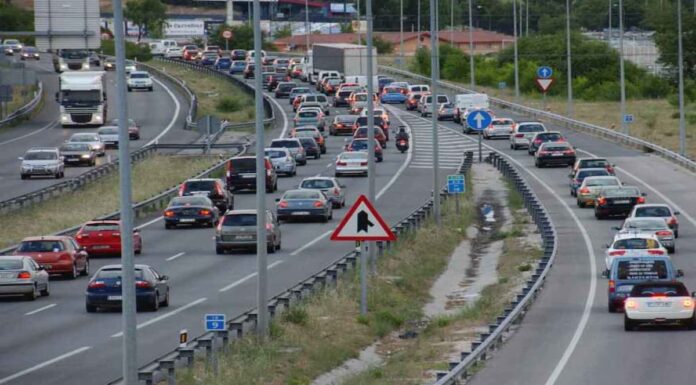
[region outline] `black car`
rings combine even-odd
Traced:
[[[179,191],[179,196],[190,196],[201,195],[209,198],[218,209],[223,213],[234,208],[234,195],[225,186],[222,180],[215,178],[202,178],[200,179],[189,179],[180,186]]]
[[[267,91],[271,92],[275,89],[280,82],[284,82],[288,80],[288,76],[283,73],[275,73],[277,74],[270,75],[268,79]]]
[[[334,96],[334,98],[333,103],[334,107],[339,107],[348,106],[350,105],[348,99],[348,98],[353,92],[353,90],[342,90],[337,92]]]
[[[562,134],[558,132],[538,132],[530,142],[528,149],[528,155],[534,155],[534,154],[542,143],[551,142],[564,142],[566,141]]]
[[[256,168],[256,156],[239,156],[229,160],[226,165],[226,173],[227,189],[234,190],[247,189],[252,190],[256,190],[256,179],[257,175]],[[277,174],[269,157],[265,157],[264,162],[265,166],[266,186],[266,192],[271,193],[277,190]]]
[[[242,61],[246,59],[247,52],[246,50],[236,49],[234,50],[232,50],[230,54],[232,60],[242,60]]]
[[[165,210],[163,215],[166,229],[170,229],[182,225],[200,225],[212,227],[216,224],[219,218],[220,214],[219,210],[208,197],[200,195],[195,195],[191,196],[183,196],[173,198]]]
[[[313,138],[309,137],[298,137],[305,151],[307,157],[313,156],[315,160],[321,158],[321,151],[319,146]]]
[[[595,202],[595,207],[594,211],[596,219],[602,219],[611,216],[620,216],[624,217],[628,216],[636,204],[645,203],[645,194],[640,192],[637,187],[629,186],[622,186],[620,187],[607,187],[602,189],[599,193]]]
[[[573,147],[569,144],[565,142],[546,142],[539,147],[535,154],[535,165],[539,168],[552,165],[572,166],[576,160],[576,153]]]
[[[122,308],[122,265],[106,265],[99,269],[89,281],[86,292],[86,312],[91,313],[95,312],[100,308]],[[166,275],[162,275],[148,265],[137,264],[134,266],[137,310],[157,311],[160,307],[168,307],[170,302],[169,279]]]
[[[289,97],[290,92],[293,88],[297,87],[297,84],[293,82],[279,82],[274,90],[274,94],[276,98],[285,98]]]

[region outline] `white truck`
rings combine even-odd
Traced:
[[[99,126],[103,125],[107,117],[107,102],[105,76],[105,72],[101,71],[81,71],[77,72],[65,72],[60,75],[59,80],[59,90],[56,94],[55,97],[60,106],[60,122],[63,127],[70,126]]]
[[[455,102],[455,114],[453,119],[457,123],[462,123],[462,119],[466,117],[467,110],[484,109],[489,109],[489,98],[487,94],[479,93],[473,93],[471,94],[461,94],[455,95],[454,104]]]
[[[368,69],[367,50],[367,46],[352,44],[339,43],[335,44],[313,44],[312,49],[312,84],[321,71],[336,71],[342,74],[344,78],[366,74]],[[373,59],[372,64],[373,74],[377,75],[378,68],[377,63],[377,50],[373,47]]]
[[[159,40],[161,41],[156,41],[149,43],[150,51],[153,56],[163,56],[169,48],[177,47],[177,42],[174,40]]]

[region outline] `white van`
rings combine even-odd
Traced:
[[[462,116],[464,116],[466,110],[475,109],[483,109],[487,110],[490,106],[488,94],[478,93],[474,93],[472,94],[461,94],[455,95],[455,109],[454,122],[461,123]]]
[[[419,101],[418,105],[418,109],[421,117],[425,117],[431,114],[434,110],[432,105],[433,99],[433,94],[429,94],[422,97]],[[437,106],[450,103],[449,97],[447,95],[443,95],[439,94],[441,95],[437,95]]]
[[[155,56],[164,55],[168,49],[173,47],[177,47],[178,43],[174,40],[162,40],[149,43],[151,54]]]
[[[409,85],[408,88],[408,93],[410,94],[416,92],[420,93],[425,92],[430,92],[430,88],[429,85]]]
[[[349,76],[345,76],[344,82],[349,83],[355,83],[361,86],[362,87],[367,87],[367,76],[359,75],[353,75]],[[379,87],[378,76],[374,76],[373,79],[373,86],[376,91]]]
[[[319,86],[322,81],[326,78],[336,78],[343,79],[343,77],[341,73],[337,71],[319,71],[315,79],[311,79],[316,82],[317,90],[319,90]]]

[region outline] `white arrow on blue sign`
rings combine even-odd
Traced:
[[[551,78],[553,74],[553,70],[548,66],[542,66],[537,68],[537,77],[540,78],[544,79]]]
[[[475,110],[468,114],[467,119],[467,125],[476,131],[482,131],[491,124],[492,117],[487,111],[483,110]]]
[[[224,314],[205,314],[205,325],[206,331],[220,331],[225,330],[225,326],[226,322]]]

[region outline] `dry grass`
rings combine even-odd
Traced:
[[[462,215],[455,217],[453,199],[446,203],[443,210],[444,215],[442,228],[436,230],[432,222],[412,236],[401,239],[397,247],[379,261],[379,275],[370,279],[369,313],[366,318],[358,315],[359,283],[355,273],[340,281],[336,290],[327,290],[294,309],[271,326],[272,339],[262,344],[250,337],[232,345],[230,352],[221,359],[219,376],[213,375],[202,362],[197,362],[193,370],[180,373],[177,383],[188,385],[203,383],[213,385],[289,384],[293,385],[308,384],[319,375],[335,368],[347,359],[358,356],[359,351],[373,342],[408,323],[422,319],[421,307],[429,298],[428,291],[434,280],[444,268],[453,250],[465,237],[465,229],[473,220],[475,212],[469,196],[462,201]]]
[[[117,210],[119,205],[118,173],[114,173],[88,185],[80,190],[67,194],[18,210],[0,216],[0,226],[3,230],[0,234],[0,249],[17,243],[26,236],[45,234],[50,234]],[[133,200],[136,202],[144,200],[176,185],[185,179],[209,167],[212,163],[207,157],[171,156],[156,155],[134,165],[132,171]]]
[[[198,118],[208,115],[212,115],[216,116],[222,120],[228,120],[232,122],[243,122],[253,120],[255,115],[254,100],[238,87],[227,81],[223,81],[216,77],[201,75],[201,73],[183,66],[157,61],[150,63],[159,69],[163,69],[168,73],[186,83],[198,97]],[[231,112],[225,112],[217,109],[217,102],[224,97],[229,97],[237,100],[240,107],[239,111]]]
[[[12,100],[7,103],[7,112],[11,113],[22,107],[28,103],[33,97],[34,91],[36,87],[32,85],[25,85],[23,86],[13,86],[13,96]]]

